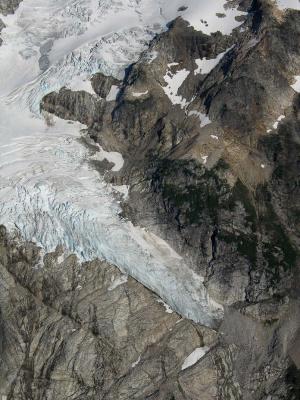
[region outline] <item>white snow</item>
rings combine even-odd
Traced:
[[[285,115],[280,115],[275,122],[272,127],[273,129],[277,129],[279,125],[280,121],[282,121],[285,117]],[[269,128],[268,130],[267,128],[267,133],[273,132],[271,131],[273,130]]]
[[[148,94],[149,91],[147,90],[144,92],[134,92],[131,94],[135,97],[141,97]]]
[[[131,367],[134,368],[138,365],[141,359],[141,357],[140,355],[136,362],[133,363]]]
[[[188,104],[187,100],[182,97],[184,96],[178,95],[178,91],[181,86],[190,73],[191,72],[185,69],[184,69],[176,71],[177,72],[173,73],[169,70],[167,72],[165,76],[164,75],[164,79],[167,84],[167,86],[163,87],[163,89],[165,93],[168,97],[174,106],[175,105],[180,105],[182,109],[183,108],[187,106]],[[172,66],[173,65],[169,63],[169,67]],[[172,64],[177,65],[177,63]]]
[[[295,83],[292,85],[291,86],[296,92],[300,93],[300,75],[298,76],[293,77],[295,78]]]
[[[113,188],[115,192],[120,193],[123,197],[125,201],[128,197],[129,195],[129,186],[127,185],[121,185],[119,186],[114,186],[114,188]]]
[[[58,264],[61,264],[64,260],[64,255],[60,255],[57,259]]]
[[[212,59],[205,59],[207,58],[199,59],[195,59],[196,65],[197,63],[197,69],[193,71],[195,75],[198,74],[207,74],[211,72],[218,64],[220,61],[224,56],[226,54],[234,47],[232,46],[224,52],[220,53],[216,58]]]
[[[95,93],[92,87],[91,82],[88,78],[85,78],[85,79],[79,76],[74,76],[72,80],[66,85],[67,88],[74,91],[84,91],[89,93],[95,95]]]
[[[275,0],[276,3],[279,9],[284,10],[289,8],[297,10],[300,10],[300,1],[298,0]]]
[[[176,10],[183,2],[164,0],[117,0],[42,0],[23,0],[14,16],[2,17],[7,27],[0,33],[4,43],[0,48],[0,223],[6,225],[12,231],[17,230],[26,241],[34,239],[42,246],[44,251],[54,251],[58,243],[69,253],[76,253],[81,260],[103,259],[119,267],[122,272],[130,275],[155,292],[175,311],[202,324],[211,325],[215,319],[223,317],[223,309],[210,298],[203,284],[203,278],[194,272],[168,244],[158,237],[137,227],[119,216],[122,211],[115,195],[117,191],[127,196],[128,188],[109,185],[101,175],[94,170],[91,161],[96,156],[113,162],[115,171],[121,169],[124,161],[121,154],[100,149],[96,155],[80,141],[83,125],[61,120],[46,115],[46,122],[39,112],[40,99],[47,93],[68,85],[75,89],[84,88],[90,90],[88,79],[96,70],[117,77],[123,76],[125,67],[137,60],[155,34],[166,29],[166,23],[181,13]],[[207,2],[190,0],[188,12],[182,12],[185,19],[202,5],[204,14],[210,11],[219,25],[214,27],[222,29],[226,19],[228,30],[239,23],[228,24],[233,13],[242,14],[234,9],[228,13],[228,18],[220,19],[215,16],[215,4],[209,9]],[[39,59],[42,53],[49,58],[49,68],[42,72],[39,67]],[[176,89],[186,77],[188,71],[180,72],[171,85]],[[224,1],[215,1],[223,8]]]
[[[199,30],[208,35],[214,32],[219,31],[224,34],[230,34],[234,28],[235,28],[242,24],[235,19],[238,16],[244,15],[245,13],[238,11],[236,7],[229,6],[228,1],[220,0],[209,1],[205,0],[185,0],[187,1],[179,0],[160,0],[161,5],[162,15],[166,16],[166,19],[173,19],[177,16],[181,16],[186,21],[197,30]],[[183,6],[187,6],[186,10],[178,11]],[[216,15],[219,14],[225,14],[225,16],[221,18]]]
[[[143,55],[143,61],[148,62],[146,63],[151,64],[158,56],[158,52],[156,51],[151,51],[153,52],[148,52]]]
[[[206,164],[207,162],[208,156],[204,155],[206,156],[201,156],[202,160],[203,160],[203,164]]]
[[[180,64],[177,62],[174,62],[167,64],[168,68],[170,68],[174,66],[178,66]]]
[[[112,86],[109,93],[108,94],[106,98],[106,101],[116,101],[118,94],[120,90],[118,86],[114,85],[112,85]]]
[[[168,304],[166,304],[163,300],[159,299],[158,298],[157,302],[163,304],[164,308],[165,306],[166,312],[167,313],[172,314],[173,312],[173,311]]]
[[[194,115],[198,117],[200,121],[200,127],[202,128],[207,125],[211,123],[211,121],[207,115],[195,110],[193,110],[188,113],[189,116],[194,116]]]
[[[265,165],[263,164],[261,164],[261,168],[264,169],[265,169]]]
[[[210,349],[209,347],[205,346],[197,348],[185,359],[183,364],[181,370],[183,370],[193,365],[201,359]]]
[[[217,140],[219,140],[219,137],[215,135],[210,135],[212,139]]]
[[[121,276],[113,280],[111,284],[108,288],[108,291],[111,291],[115,289],[121,285],[127,282],[128,280],[128,276],[126,275],[121,275]]]
[[[276,121],[273,125],[273,128],[276,129],[277,129],[280,122],[281,121],[285,118],[285,115],[280,115]]]
[[[104,151],[102,147],[98,144],[99,151],[95,153],[96,154],[89,159],[93,160],[97,160],[101,161],[106,160],[114,164],[114,166],[111,171],[117,172],[121,170],[124,164],[124,160],[121,154],[117,152],[110,152]]]

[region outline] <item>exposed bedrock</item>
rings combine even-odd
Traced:
[[[0,308],[1,333],[0,394],[10,399],[26,400],[55,399],[161,399],[191,400],[206,399],[262,399],[269,395],[282,399],[297,399],[295,381],[297,374],[288,357],[288,352],[293,350],[294,337],[297,329],[296,316],[299,311],[299,304],[286,298],[278,302],[270,301],[252,305],[240,304],[227,312],[219,333],[184,319],[169,310],[158,297],[133,279],[121,274],[117,268],[99,260],[80,264],[74,255],[65,256],[59,246],[55,252],[43,255],[43,267],[39,267],[41,258],[40,249],[31,243],[24,243],[7,235],[4,227],[0,227],[0,278],[1,285]]]

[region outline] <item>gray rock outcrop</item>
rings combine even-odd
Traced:
[[[18,7],[22,0],[0,0],[0,14],[6,15],[11,14],[13,14]]]

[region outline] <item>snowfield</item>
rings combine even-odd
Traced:
[[[298,0],[275,0],[276,3],[279,9],[283,10],[291,8],[290,9],[300,10],[300,1]]]
[[[209,34],[217,30],[227,34],[240,24],[234,17],[244,14],[235,8],[224,8],[226,1],[215,0],[212,4],[204,0],[121,0],[23,0],[15,14],[1,18],[7,27],[0,33],[4,43],[0,48],[0,222],[13,231],[17,230],[24,239],[36,241],[46,251],[52,251],[58,244],[62,244],[68,253],[76,253],[83,261],[99,257],[118,266],[121,271],[132,276],[154,291],[174,310],[189,318],[207,325],[212,325],[215,318],[222,317],[222,307],[209,298],[201,280],[166,243],[158,237],[120,218],[121,209],[115,193],[127,196],[128,188],[108,185],[100,174],[93,169],[92,160],[105,159],[113,163],[113,171],[122,170],[123,158],[121,154],[108,152],[100,147],[98,152],[83,144],[83,125],[40,115],[39,104],[44,95],[63,86],[91,92],[90,75],[98,71],[121,78],[125,67],[138,58],[155,34],[164,31],[168,22],[181,15],[190,25]],[[168,94],[177,100],[175,92],[183,77],[177,76],[166,83],[175,91]],[[114,99],[118,90],[114,87],[109,99]],[[220,19],[216,13],[226,14]]]

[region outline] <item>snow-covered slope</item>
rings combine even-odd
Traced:
[[[201,29],[208,34],[219,29],[228,34],[239,24],[234,17],[243,14],[234,8],[224,10],[225,1],[215,1],[212,5],[203,0],[176,1],[162,0],[24,0],[15,14],[2,18],[7,26],[2,33],[3,45],[0,52],[0,221],[12,229],[17,229],[25,239],[38,241],[46,251],[53,250],[57,244],[63,244],[68,252],[74,252],[84,259],[99,257],[112,262],[156,292],[172,307],[186,316],[206,324],[222,314],[221,307],[209,299],[200,277],[193,273],[167,244],[152,234],[135,227],[119,217],[120,207],[113,193],[127,191],[122,187],[114,188],[106,184],[101,176],[93,170],[90,161],[95,155],[80,140],[82,126],[57,120],[47,122],[39,114],[39,103],[44,95],[65,85],[74,88],[90,88],[88,80],[91,74],[99,70],[107,74],[121,77],[126,66],[136,60],[156,33],[166,29],[166,23],[180,15],[197,29]],[[225,17],[219,18],[215,13],[225,13]]]

